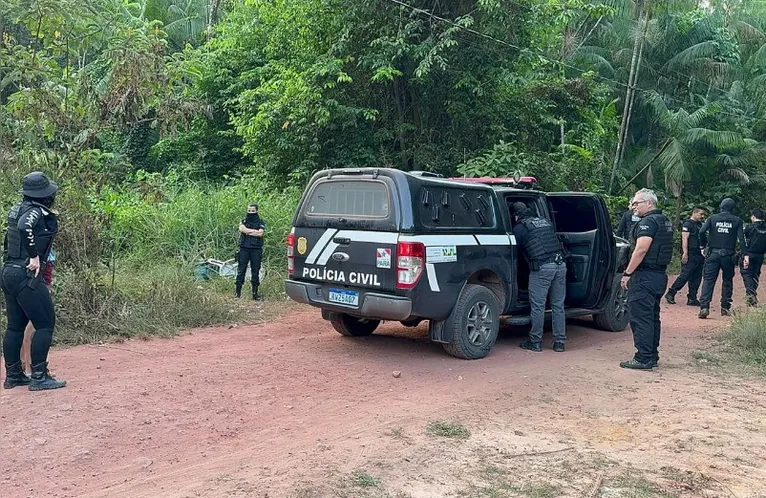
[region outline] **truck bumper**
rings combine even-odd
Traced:
[[[360,290],[360,306],[356,307],[333,303],[326,300],[323,286],[319,284],[289,280],[285,280],[285,289],[288,296],[294,301],[323,309],[371,319],[398,321],[406,320],[411,317],[412,309],[412,301],[408,298],[376,293],[367,293]]]

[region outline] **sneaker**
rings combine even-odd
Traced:
[[[653,368],[659,367],[658,366],[659,358],[654,358],[650,364],[652,367]]]
[[[522,343],[521,343],[519,347],[526,350],[536,352],[540,352],[542,351],[541,344],[540,342],[534,342],[530,340],[527,340]]]
[[[709,314],[709,309],[707,308],[701,308],[699,313],[698,318],[703,319],[704,319],[708,318]]]
[[[635,358],[630,360],[621,362],[620,365],[621,368],[640,370],[650,370],[653,368],[652,363],[642,363],[638,361]]]
[[[687,301],[687,306],[690,306],[699,307],[701,303],[696,299],[690,299],[688,300]]]
[[[565,350],[565,343],[562,341],[555,341],[553,345],[553,351],[556,352],[564,352]]]
[[[668,304],[675,305],[676,303],[674,298],[675,298],[674,294],[668,293],[665,295],[665,299]]]
[[[722,308],[721,311],[721,315],[724,316],[733,316],[733,312],[729,309],[725,308]]]

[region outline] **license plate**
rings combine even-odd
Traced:
[[[354,291],[338,290],[334,289],[330,289],[329,294],[329,301],[335,303],[353,306],[358,306],[359,298],[359,293]]]

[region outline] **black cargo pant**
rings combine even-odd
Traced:
[[[243,286],[248,264],[250,264],[251,272],[251,278],[253,293],[256,294],[259,284],[259,275],[261,266],[262,254],[262,248],[240,248],[238,258],[238,271],[236,281],[236,285],[239,290]]]
[[[688,292],[687,297],[689,301],[693,301],[697,300],[698,292],[701,283],[705,259],[699,251],[699,249],[691,249],[691,253],[686,264],[683,264],[679,275],[669,289],[669,294],[676,295],[688,282]]]
[[[53,303],[47,286],[39,279],[35,288],[30,288],[27,284],[29,280],[26,269],[13,266],[5,265],[0,276],[1,286],[5,298],[8,323],[3,342],[3,350],[7,364],[12,365],[20,361],[20,354],[26,326],[31,321],[35,329],[31,345],[31,360],[32,366],[46,362],[51,344],[55,325],[55,315]]]
[[[628,300],[630,315],[630,323],[636,349],[635,359],[642,363],[649,363],[659,359],[658,349],[661,335],[660,303],[667,287],[668,278],[666,273],[661,271],[651,271],[639,270],[634,273],[629,281]]]
[[[716,249],[711,249],[710,253],[705,262],[703,273],[703,288],[699,306],[703,309],[709,309],[719,272],[722,272],[722,285],[721,308],[727,310],[731,308],[733,289],[733,278],[735,273],[734,252],[730,250]]]
[[[759,280],[764,259],[763,255],[750,255],[748,268],[744,268],[742,263],[740,269],[746,291],[748,304],[753,305],[757,304],[757,289],[759,284]]]

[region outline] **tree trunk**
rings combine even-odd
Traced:
[[[208,24],[206,32],[206,39],[209,40],[212,36],[212,30],[217,18],[217,14],[219,9],[220,4],[220,0],[211,0],[208,18]]]
[[[620,160],[622,154],[621,150],[624,137],[626,133],[629,103],[631,102],[637,63],[638,59],[638,54],[640,50],[641,38],[636,38],[634,45],[629,74],[629,78],[626,93],[625,102],[618,140],[617,149],[615,154],[608,192],[611,193],[614,183],[616,173]],[[639,11],[639,23],[643,15],[642,11]]]
[[[622,139],[622,144],[619,150],[619,155],[617,163],[618,169],[623,159],[627,145],[630,127],[630,122],[632,117],[633,105],[635,101],[636,92],[631,87],[631,95],[627,111],[627,118],[625,122],[625,130]],[[642,31],[637,62],[632,87],[635,87],[639,77],[645,40],[648,31],[649,17],[648,13],[644,13],[644,26]]]
[[[680,223],[681,212],[683,200],[683,182],[678,184],[678,194],[676,198],[676,208],[673,220],[674,227],[678,227]]]

